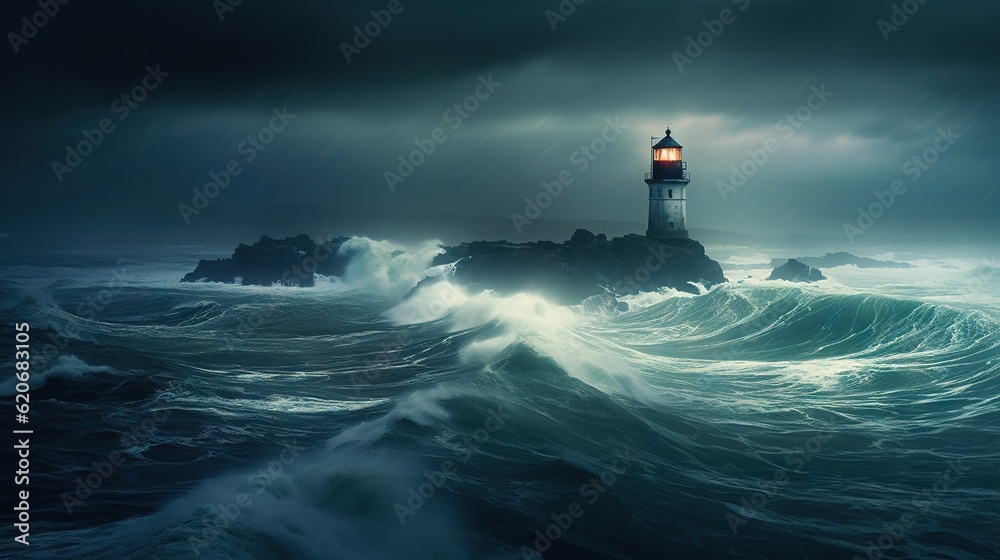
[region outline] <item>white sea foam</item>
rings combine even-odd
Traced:
[[[643,400],[650,396],[631,367],[620,358],[612,343],[587,332],[586,326],[603,319],[600,315],[586,314],[583,306],[567,307],[556,305],[539,296],[524,293],[505,296],[486,290],[474,295],[446,282],[439,282],[419,289],[405,301],[386,313],[387,317],[398,324],[410,325],[430,321],[443,320],[450,332],[459,332],[495,322],[502,330],[500,334],[472,342],[460,351],[460,358],[467,363],[481,362],[485,364],[515,343],[522,343],[556,362],[561,369],[577,379],[608,392],[622,392]]]
[[[47,381],[55,378],[76,379],[84,378],[93,375],[110,371],[108,367],[92,366],[73,355],[59,355],[50,365],[40,372],[30,374],[30,386],[33,391],[45,385]],[[0,396],[11,396],[15,394],[18,380],[11,374],[0,386]]]
[[[387,241],[375,241],[365,237],[356,237],[347,241],[340,247],[338,254],[351,257],[343,278],[345,287],[390,296],[401,296],[414,287],[421,280],[426,277],[434,257],[443,252],[438,241],[427,241],[412,250]]]
[[[423,426],[430,425],[435,421],[447,418],[448,414],[441,405],[441,401],[452,398],[462,394],[455,389],[444,385],[439,385],[429,389],[417,391],[404,398],[387,414],[374,420],[363,422],[345,430],[330,440],[329,449],[336,449],[349,444],[369,444],[381,438],[397,423],[403,420],[408,420]]]

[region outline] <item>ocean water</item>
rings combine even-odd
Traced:
[[[434,242],[412,248],[358,238],[350,243],[355,259],[344,278],[322,278],[314,289],[178,283],[199,259],[224,253],[189,247],[129,252],[14,254],[0,269],[0,315],[12,347],[14,322],[32,325],[30,547],[15,543],[9,522],[0,556],[13,558],[406,559],[899,558],[1000,559],[1000,269],[994,259],[936,258],[913,254],[868,255],[914,262],[913,270],[829,268],[827,282],[805,285],[763,281],[772,252],[738,247],[708,247],[732,282],[690,295],[667,290],[626,297],[627,309],[604,297],[564,308],[533,294],[473,293],[447,282],[447,268],[429,271]],[[13,375],[0,379],[0,392],[8,403],[15,391]],[[441,275],[441,282],[410,291],[427,273]]]

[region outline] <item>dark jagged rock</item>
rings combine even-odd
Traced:
[[[349,238],[341,237],[318,245],[307,235],[301,234],[278,241],[266,235],[251,246],[239,244],[231,258],[214,260],[201,260],[194,271],[184,276],[181,282],[196,282],[203,281],[232,283],[238,280],[244,285],[271,285],[276,283],[288,286],[313,287],[315,273],[342,277],[348,259],[337,254],[338,248]]]
[[[819,269],[811,267],[795,259],[789,259],[786,263],[774,269],[771,274],[768,280],[783,280],[795,282],[813,282],[827,279]]]
[[[860,257],[847,252],[838,252],[834,253],[828,253],[820,257],[797,257],[797,261],[812,267],[817,267],[830,268],[849,265],[854,265],[860,268],[910,268],[914,265],[905,262],[885,261],[864,257]],[[776,267],[781,266],[786,260],[777,258],[771,260],[771,266]]]
[[[538,292],[559,303],[574,304],[594,295],[605,293],[627,294],[667,287],[690,293],[698,293],[692,281],[711,285],[726,282],[720,265],[706,256],[704,247],[696,241],[688,239],[658,241],[634,234],[608,240],[604,234],[597,235],[582,229],[576,231],[570,240],[560,244],[549,241],[521,243],[477,241],[449,247],[433,261],[437,265],[455,263],[454,279],[457,283],[479,289],[491,289],[499,293]]]
[[[726,282],[720,265],[706,256],[704,247],[696,241],[688,239],[658,241],[634,234],[612,239],[580,229],[565,243],[546,241],[522,243],[476,241],[445,248],[434,260],[433,265],[454,264],[453,282],[476,289],[490,289],[500,293],[537,292],[558,303],[575,304],[591,296],[605,293],[628,294],[668,287],[691,293],[698,293],[692,281],[710,285]],[[266,236],[252,246],[241,244],[230,259],[201,260],[196,269],[182,279],[186,282],[209,281],[230,283],[241,277],[242,284],[270,285],[276,283],[287,285],[312,286],[315,279],[308,259],[316,259],[315,272],[326,275],[342,276],[352,255],[337,253],[346,238],[342,237],[319,246],[304,234],[282,240],[276,240]],[[425,279],[421,284],[439,281],[437,277]]]

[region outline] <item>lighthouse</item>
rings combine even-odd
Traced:
[[[664,138],[651,138],[651,168],[645,179],[649,189],[649,207],[648,226],[646,237],[654,239],[672,239],[689,237],[686,227],[686,188],[690,181],[690,175],[687,171],[687,165],[682,156],[682,147],[671,135],[669,127]]]

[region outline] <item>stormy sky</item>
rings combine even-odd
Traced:
[[[4,130],[0,160],[4,197],[0,226],[6,246],[17,241],[209,243],[222,232],[292,234],[300,217],[304,233],[377,233],[386,223],[421,224],[410,234],[434,239],[436,225],[461,221],[471,234],[531,240],[545,231],[536,220],[645,223],[650,136],[661,135],[668,122],[684,149],[692,177],[688,207],[689,227],[752,234],[838,236],[847,243],[846,224],[857,237],[954,235],[992,244],[1000,241],[997,146],[1000,51],[994,42],[1000,7],[994,2],[926,0],[807,2],[797,0],[477,2],[404,0],[351,2],[234,0],[103,2],[15,0],[0,8],[4,33]],[[570,179],[555,198],[542,185],[561,176]],[[526,216],[526,197],[548,205]],[[510,218],[515,213],[533,220],[517,228]],[[877,216],[859,216],[859,207]]]

